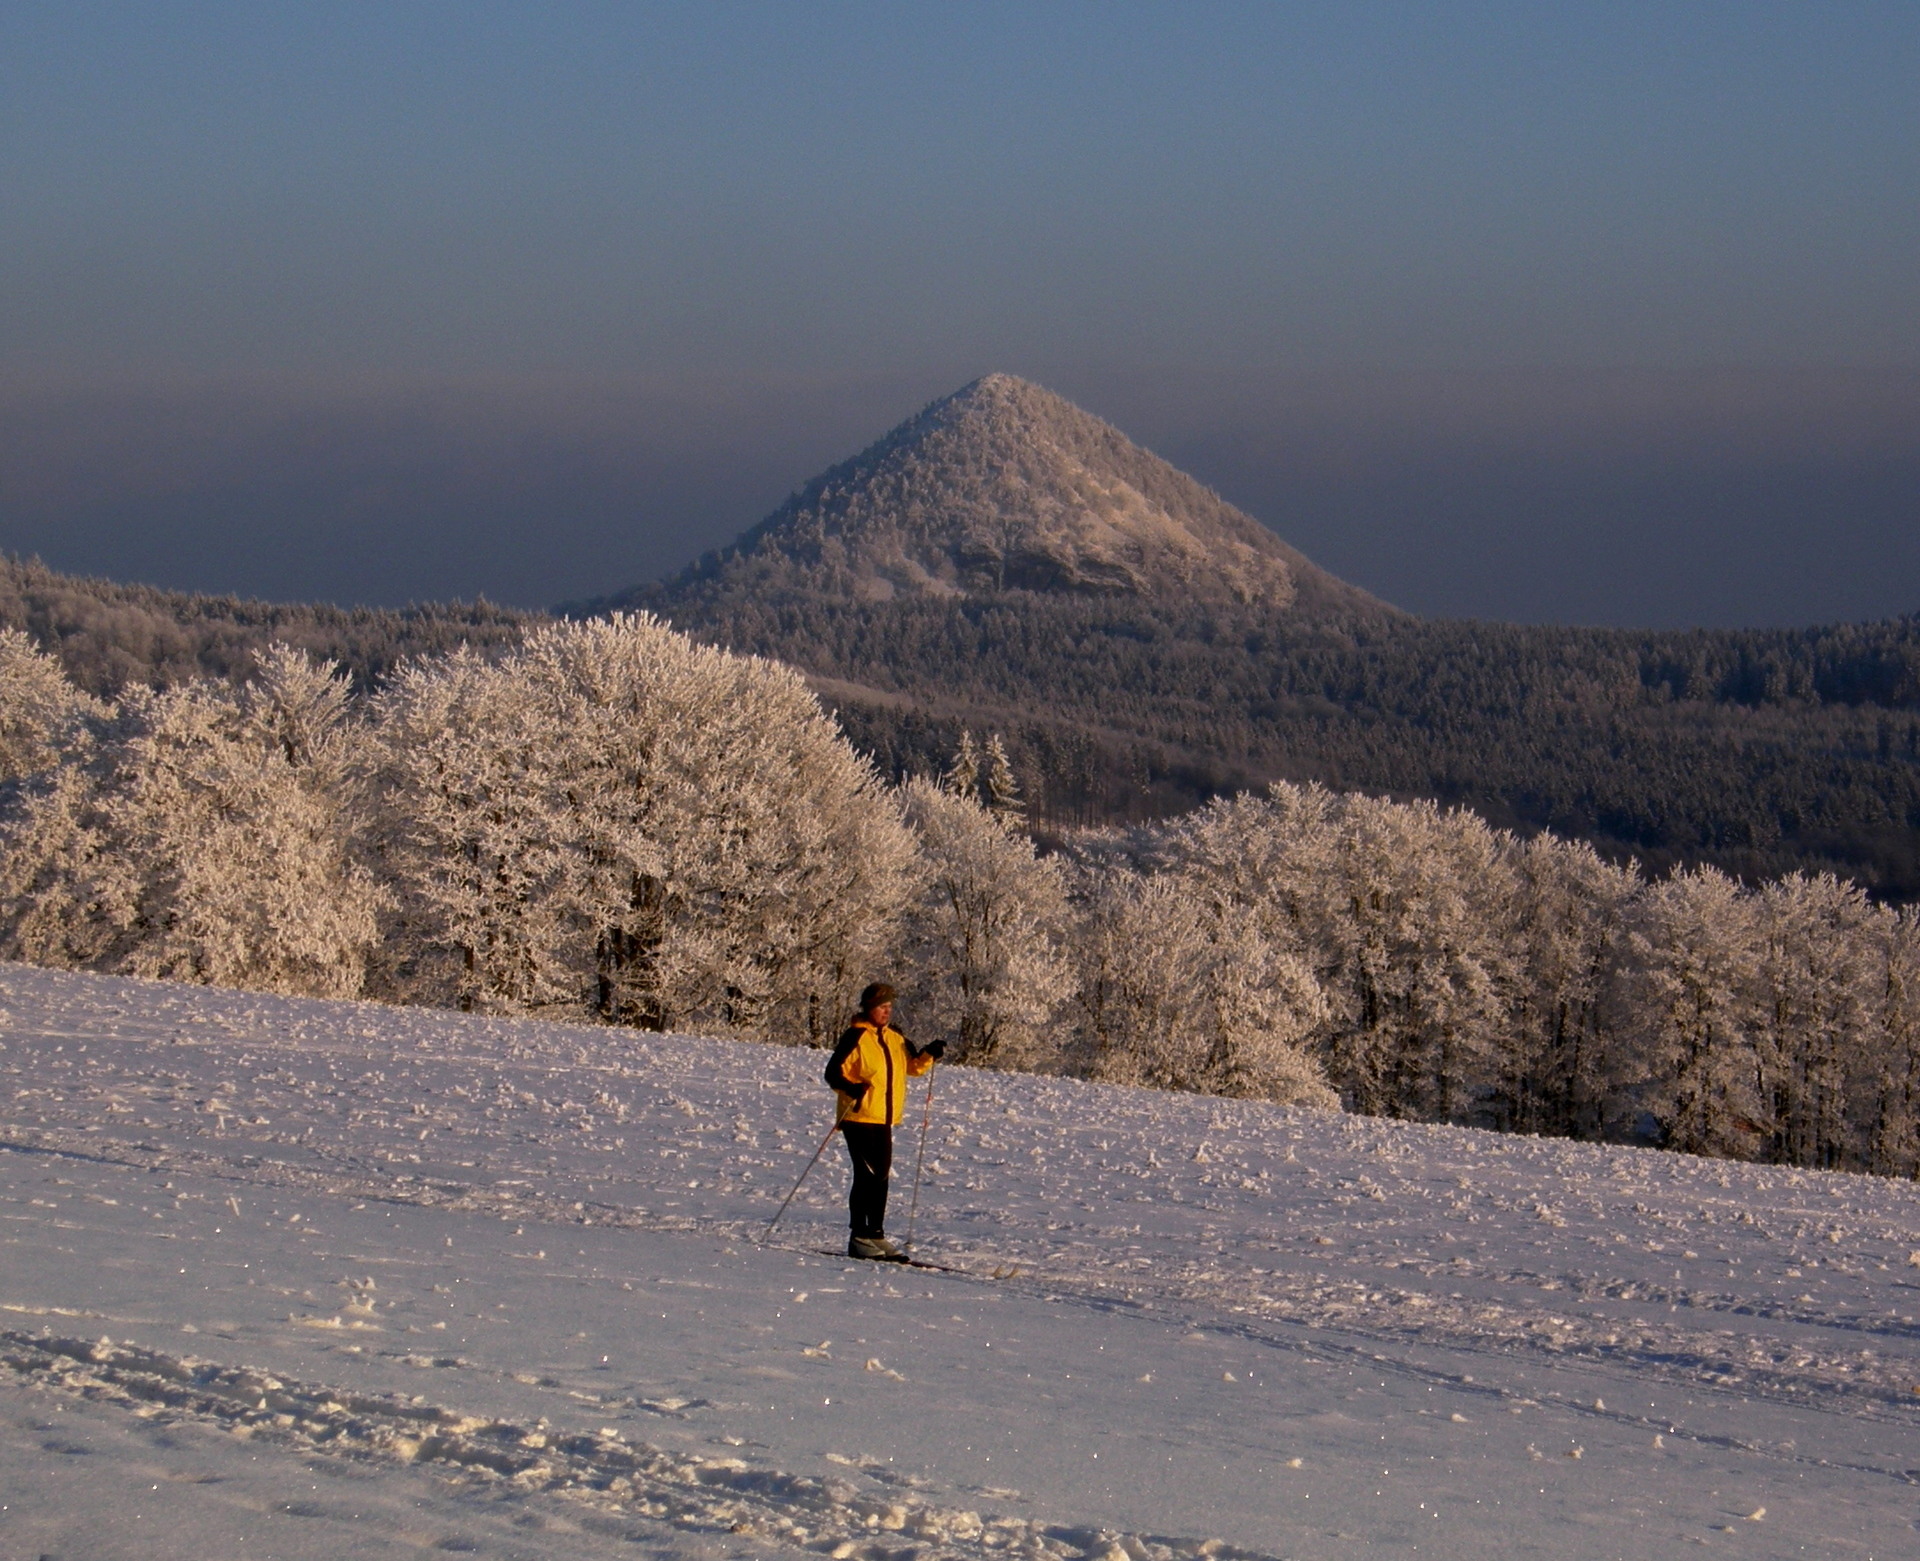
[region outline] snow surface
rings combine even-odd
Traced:
[[[818,1052],[251,994],[1,966],[0,997],[0,1557],[717,1556],[1220,1556],[1657,1557],[1695,1546],[1752,1556],[1908,1557],[1920,1553],[1920,1191],[1908,1184],[1339,1116],[1029,1076],[938,1069],[917,1250],[954,1274],[844,1260],[844,1155],[834,1143],[770,1244],[763,1228],[828,1124]],[[902,1235],[921,1090],[897,1168],[893,1234]]]

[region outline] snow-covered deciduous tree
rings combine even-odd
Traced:
[[[103,838],[95,805],[97,777],[91,766],[71,762],[13,784],[0,812],[0,957],[60,969],[88,968],[101,958],[110,941],[110,928],[101,908],[95,878]]]
[[[420,964],[467,1005],[506,1012],[569,1005],[609,1021],[659,1028],[692,1024],[766,1038],[824,1041],[881,953],[914,882],[913,844],[883,788],[790,668],[703,647],[645,615],[545,626],[496,665],[463,654],[409,668],[380,699],[391,815],[388,847]]]
[[[912,780],[901,793],[906,816],[918,840],[926,874],[925,885],[906,928],[909,980],[940,1027],[952,1034],[955,1060],[1006,1068],[1054,1066],[1064,1051],[1063,1037],[1054,1033],[1055,1016],[1074,991],[1071,968],[1060,942],[1068,913],[1063,875],[1056,862],[1038,857],[1031,841],[979,803],[927,780]]]
[[[70,684],[56,659],[39,650],[27,635],[13,628],[0,629],[0,783],[42,773],[76,756],[75,745],[85,743],[84,722],[103,713],[99,703]]]
[[[1867,1054],[1881,1042],[1880,998],[1884,987],[1884,964],[1876,912],[1858,887],[1829,875],[1794,874],[1764,886],[1756,896],[1758,1002],[1753,1031],[1765,1140],[1756,1153],[1779,1163],[1830,1168],[1864,1159],[1848,1111],[1849,1084]]]
[[[257,652],[253,671],[238,693],[245,721],[255,738],[278,751],[310,787],[332,789],[350,787],[369,753],[370,733],[354,719],[350,684],[337,664],[319,661],[301,651],[277,642]]]
[[[1443,811],[1427,803],[1397,805],[1382,799],[1349,797],[1334,841],[1337,876],[1345,891],[1344,914],[1334,926],[1347,1005],[1347,1023],[1333,1037],[1334,1070],[1362,1110],[1428,1120],[1466,1120],[1494,1070],[1505,1013],[1502,990],[1511,977],[1513,881],[1498,838],[1475,814]]]
[[[1605,863],[1589,845],[1542,834],[1517,845],[1511,853],[1515,887],[1516,972],[1510,1019],[1501,1031],[1494,1121],[1506,1129],[1559,1136],[1595,1137],[1608,1128],[1609,1062],[1619,1037],[1610,996],[1614,974],[1623,956],[1624,917],[1643,883],[1636,869]]]
[[[1130,1083],[1156,1083],[1197,1070],[1176,1058],[1176,1049],[1205,1051],[1188,1011],[1194,974],[1207,960],[1205,914],[1190,887],[1169,876],[1143,876],[1119,866],[1083,874],[1079,892],[1087,904],[1072,945],[1078,967],[1076,1000],[1080,1021],[1075,1063],[1091,1077]]]
[[[464,648],[440,659],[403,666],[376,699],[375,850],[395,899],[375,990],[388,996],[485,1012],[524,1013],[583,1005],[590,985],[591,922],[582,905],[582,869],[570,845],[574,828],[559,749],[566,734],[524,678]]]
[[[1920,1177],[1920,909],[1908,907],[1896,912],[1882,912],[1879,919],[1880,989],[1878,996],[1879,1037],[1864,1055],[1857,1058],[1850,1091],[1863,1131],[1862,1168],[1884,1175]]]
[[[241,694],[211,682],[128,694],[107,721],[86,764],[73,764],[33,789],[11,822],[5,893],[9,945],[23,957],[114,972],[321,997],[359,994],[381,892],[353,855],[339,773],[313,757],[340,748],[345,701],[320,692],[335,676],[278,653],[269,657],[262,684]],[[282,694],[314,699],[313,753],[293,758],[275,734]]]
[[[1086,911],[1074,942],[1079,961],[1080,1062],[1094,1077],[1207,1093],[1266,1099],[1320,1109],[1338,1109],[1338,1097],[1303,1047],[1327,1016],[1324,997],[1304,961],[1265,934],[1248,908],[1212,902],[1199,886],[1176,875],[1141,876],[1123,868],[1088,876]]]
[[[1636,902],[1628,934],[1626,1044],[1616,1057],[1616,1084],[1650,1113],[1664,1143],[1683,1152],[1751,1159],[1766,1142],[1768,1113],[1755,1046],[1760,935],[1753,900],[1733,879],[1711,867],[1676,873],[1649,886]]]
[[[110,871],[101,873],[104,906],[117,934],[114,967],[127,973],[317,996],[358,995],[367,949],[376,936],[377,887],[351,857],[340,802],[322,773],[292,759],[231,695],[210,685],[194,685],[160,694],[131,696],[123,705],[112,773],[99,798]]]
[[[1351,1108],[1367,1113],[1444,1120],[1467,1118],[1492,1075],[1512,972],[1513,877],[1500,838],[1474,815],[1278,783],[1262,798],[1242,797],[1201,810],[1168,833],[1164,856],[1225,903],[1245,907],[1269,936],[1300,950],[1328,998],[1328,1016],[1314,1042],[1315,1051]]]
[[[0,629],[0,957],[59,968],[80,968],[100,955],[105,934],[94,903],[91,866],[100,845],[90,812],[96,779],[89,765],[105,708],[70,685],[58,663],[18,630]]]
[[[661,1028],[693,1018],[741,1033],[817,1043],[829,1039],[891,934],[914,882],[913,844],[870,764],[855,754],[792,668],[699,645],[647,616],[617,618],[541,629],[510,664],[535,687],[566,733],[566,765],[586,877],[584,906],[595,927],[595,1006],[604,1017]]]

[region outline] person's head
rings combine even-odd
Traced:
[[[876,1024],[884,1026],[890,1019],[896,993],[893,987],[883,982],[869,984],[863,991],[860,998],[860,1011],[862,1015]]]

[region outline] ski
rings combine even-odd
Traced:
[[[836,1258],[855,1263],[869,1263],[878,1266],[898,1266],[975,1278],[985,1277],[971,1271],[932,1261],[908,1256],[885,1258],[855,1258],[842,1250],[817,1248],[812,1250],[819,1256]]]

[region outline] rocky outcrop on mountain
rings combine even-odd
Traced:
[[[780,597],[875,603],[914,597],[978,598],[1011,592],[1133,597],[1340,618],[1393,616],[1395,610],[1321,570],[1256,521],[1104,422],[1039,386],[1005,374],[990,374],[924,409],[857,456],[817,477],[729,549],[708,556],[674,579],[598,605],[670,606],[685,599],[747,593],[765,604]]]

